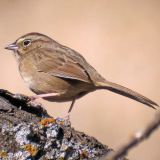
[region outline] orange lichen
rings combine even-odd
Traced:
[[[87,158],[88,158],[88,152],[86,151],[82,151],[82,154],[81,152],[80,156],[82,159]]]
[[[65,121],[63,121],[59,122],[60,125],[64,125],[65,123]]]
[[[4,151],[0,151],[0,158],[7,158],[7,153]]]
[[[27,144],[22,147],[32,155],[30,156],[35,156],[36,155],[38,151],[37,147],[34,146],[30,144]]]
[[[46,118],[42,119],[39,123],[39,124],[46,126],[51,123],[55,123],[57,121],[53,118]]]

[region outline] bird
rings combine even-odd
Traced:
[[[86,60],[81,54],[74,50],[62,44],[43,34],[35,32],[31,32],[20,37],[15,42],[10,44],[5,47],[5,49],[12,50],[15,57],[17,61],[19,70],[21,76],[24,81],[28,86],[35,94],[32,98],[34,99],[41,98],[53,102],[64,102],[71,101],[71,104],[68,113],[70,113],[74,105],[76,100],[82,97],[91,92],[102,89],[108,90],[139,102],[148,106],[155,109],[158,104],[146,97],[128,88],[118,84],[111,82],[107,80],[98,73]]]

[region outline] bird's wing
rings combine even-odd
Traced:
[[[40,72],[44,72],[51,75],[63,78],[70,79],[78,80],[86,82],[90,82],[90,80],[89,76],[84,68],[76,61],[75,61],[65,54],[66,53],[60,52],[62,53],[54,51],[56,50],[45,48],[41,48],[37,53],[39,54],[35,54],[36,64],[37,70]]]

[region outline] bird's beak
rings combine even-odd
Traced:
[[[12,50],[14,51],[18,49],[18,46],[14,43],[10,44],[9,45],[5,47],[5,49]]]

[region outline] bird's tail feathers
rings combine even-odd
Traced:
[[[102,89],[106,89],[108,90],[116,93],[127,97],[137,101],[146,105],[152,108],[156,109],[156,106],[160,106],[158,104],[146,97],[128,88],[122,86],[118,84],[107,81],[103,82],[97,82],[96,84],[97,88]]]

